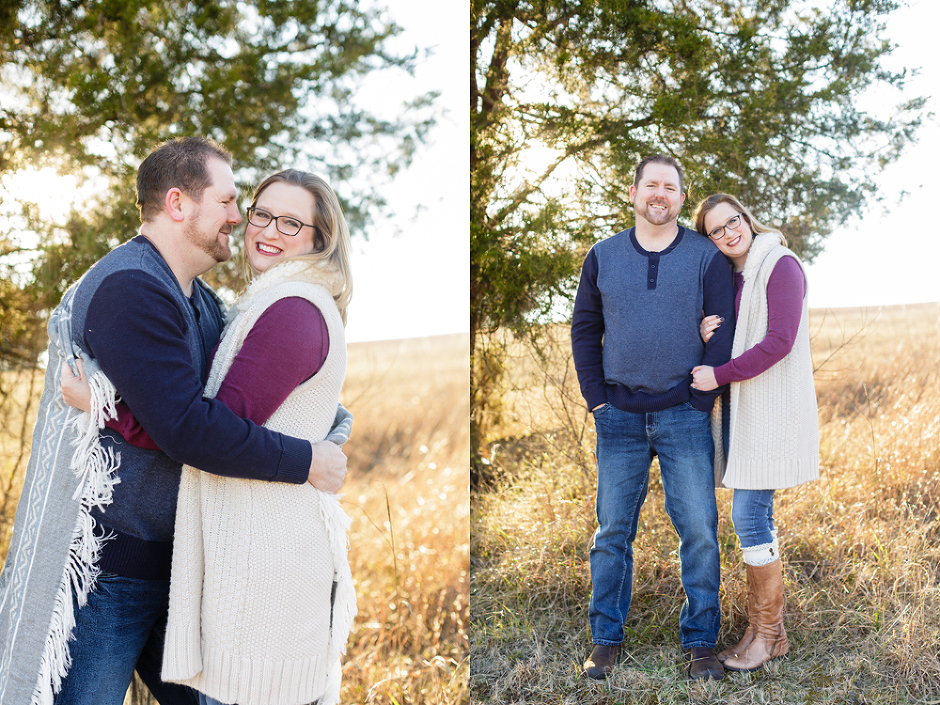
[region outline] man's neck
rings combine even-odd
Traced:
[[[192,295],[194,279],[203,272],[195,272],[189,260],[191,256],[181,248],[172,236],[162,232],[151,223],[143,223],[140,229],[140,235],[148,239],[164,259],[176,278],[184,295],[188,297]]]
[[[635,237],[642,248],[649,252],[659,252],[664,250],[672,244],[679,232],[677,221],[671,221],[662,225],[655,225],[644,220],[638,219],[635,226]]]

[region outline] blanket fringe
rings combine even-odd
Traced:
[[[73,606],[73,596],[80,606],[85,606],[89,594],[94,588],[99,572],[97,565],[102,545],[107,538],[94,534],[95,522],[91,514],[92,508],[108,506],[112,502],[113,487],[121,481],[116,475],[121,455],[101,446],[98,430],[103,428],[107,419],[116,417],[116,389],[101,371],[88,375],[91,392],[91,413],[79,412],[71,423],[77,437],[72,443],[74,450],[70,466],[80,480],[73,499],[80,499],[81,506],[71,542],[68,561],[56,599],[48,636],[41,659],[39,677],[31,701],[31,705],[52,705],[54,696],[58,692],[71,664],[71,657],[68,643],[75,625]]]
[[[318,705],[334,705],[339,702],[342,673],[341,656],[346,653],[346,646],[353,621],[357,613],[356,595],[348,559],[348,539],[347,534],[351,521],[342,508],[339,502],[339,496],[321,492],[321,515],[327,529],[336,570],[334,578],[337,583],[336,592],[332,609],[331,634],[327,657],[328,661],[325,692],[318,700]]]

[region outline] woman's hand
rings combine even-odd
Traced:
[[[700,324],[700,334],[704,342],[708,343],[714,332],[721,324],[725,320],[721,317],[716,315],[711,315],[704,318],[703,319]]]
[[[68,365],[62,365],[60,378],[63,396],[66,402],[71,406],[89,413],[91,409],[91,393],[87,378],[84,374],[81,358],[76,358],[75,363],[79,376],[74,376]]]
[[[718,385],[715,378],[714,372],[714,368],[710,366],[697,366],[692,369],[693,379],[692,388],[701,391],[710,391],[716,389]]]

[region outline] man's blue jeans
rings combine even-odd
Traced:
[[[93,592],[89,594],[87,604],[80,609],[74,604],[76,624],[70,644],[72,664],[55,701],[56,705],[122,705],[135,668],[160,705],[197,705],[198,697],[194,690],[179,685],[163,683],[160,678],[169,594],[169,581],[135,579],[102,572]]]
[[[590,554],[592,594],[589,612],[593,644],[618,645],[624,640],[623,627],[631,601],[633,573],[633,542],[636,537],[641,508],[648,492],[650,464],[654,455],[658,455],[665,498],[665,508],[680,539],[681,577],[686,596],[680,615],[680,639],[683,648],[715,647],[720,621],[719,597],[720,562],[717,528],[718,519],[713,472],[713,445],[708,414],[685,403],[658,412],[638,413],[621,411],[608,403],[594,412],[597,435],[598,487],[596,500],[598,524]]]

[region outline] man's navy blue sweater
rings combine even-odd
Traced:
[[[709,411],[722,388],[707,393],[691,389],[691,369],[699,364],[718,366],[730,360],[734,329],[734,289],[729,262],[707,238],[681,225],[674,241],[661,252],[648,252],[639,245],[633,228],[597,243],[585,258],[572,319],[572,351],[582,393],[590,409],[607,402],[624,411],[643,412],[658,411],[687,401],[700,411]],[[703,343],[698,328],[703,316],[717,314],[726,319],[707,344]]]
[[[185,297],[167,264],[146,237],[138,236],[101,260],[78,285],[73,312],[73,325],[80,325],[81,345],[93,356],[140,423],[162,450],[145,450],[129,445],[114,430],[101,430],[102,442],[122,455],[112,502],[105,510],[93,512],[101,533],[114,537],[104,543],[99,567],[103,570],[135,578],[168,579],[176,504],[182,462],[219,475],[301,484],[307,480],[312,451],[307,441],[276,433],[238,417],[221,402],[203,397],[210,355],[222,332],[223,318],[216,299],[206,286],[196,279],[191,296]]]

